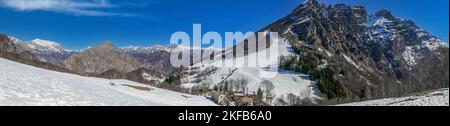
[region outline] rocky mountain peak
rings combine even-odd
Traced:
[[[318,0],[308,0],[306,1],[302,4],[301,4],[295,9],[294,10],[291,14],[292,15],[298,16],[302,16],[313,13],[318,13],[321,9],[322,11],[322,9],[321,5],[316,1]]]
[[[320,5],[318,1],[316,0],[306,0],[304,3],[304,5],[311,6],[315,6]]]
[[[109,49],[118,48],[110,41],[106,41],[104,42],[98,46],[96,47],[99,48],[105,48]]]
[[[13,41],[12,42],[11,38],[6,35],[0,33],[0,53],[1,51],[8,52],[15,51],[16,49],[16,48]]]
[[[318,1],[317,3],[317,0],[307,0],[304,4],[300,5],[301,7],[301,8],[305,9],[309,9],[316,10],[321,9],[321,5]]]
[[[126,52],[120,49],[115,46],[110,42],[105,42],[100,45],[86,50],[70,57],[66,60],[64,64],[71,70],[80,74],[92,74],[94,75],[102,73],[109,70],[114,70],[126,73],[137,68],[137,61],[126,53]]]
[[[385,19],[391,20],[395,20],[396,18],[392,15],[391,11],[390,11],[386,9],[383,9],[375,13],[375,16],[380,17],[387,18]]]

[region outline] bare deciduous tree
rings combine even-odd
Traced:
[[[243,91],[245,94],[246,90],[247,88],[248,90],[248,85],[249,81],[246,79],[242,78],[241,80],[240,78],[240,84],[242,89],[242,93]]]
[[[278,106],[286,106],[287,104],[285,100],[285,99],[284,95],[282,95],[275,100],[275,105]]]
[[[265,80],[261,82],[261,87],[264,91],[265,99],[266,99],[266,103],[271,104],[274,97],[273,91],[275,87],[272,82],[268,81],[269,80]]]
[[[297,105],[297,104],[300,100],[301,99],[297,96],[291,93],[287,94],[286,98],[286,102],[288,106],[293,106]]]

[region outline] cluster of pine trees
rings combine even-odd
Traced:
[[[336,73],[334,70],[329,67],[323,68],[319,68],[319,65],[318,60],[314,55],[310,54],[305,54],[307,55],[297,56],[284,56],[280,57],[279,68],[289,70],[297,72],[302,72],[307,74],[310,75],[311,79],[318,82],[318,87],[321,92],[325,94],[326,94],[329,99],[340,98],[344,98],[348,96],[347,92],[344,86],[338,81],[333,77]]]
[[[177,84],[177,85],[181,83],[181,75],[176,73],[177,74],[173,74],[171,75],[167,78],[165,79],[167,80],[163,81],[169,84]]]

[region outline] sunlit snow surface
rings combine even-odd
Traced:
[[[345,104],[339,105],[342,106],[449,106],[449,92],[448,87],[447,89],[443,89],[422,93],[418,93],[414,95],[407,97],[393,98],[389,98],[377,100],[368,101],[352,103]]]
[[[79,106],[101,106],[105,105],[112,106],[183,106],[209,106],[216,104],[202,96],[194,96],[161,89],[125,80],[112,80],[86,77],[70,74],[51,71],[21,64],[0,58],[0,105],[14,106],[18,105],[23,106]]]
[[[210,75],[205,77],[205,79],[200,79],[202,82],[212,83],[211,87],[218,84],[234,70],[237,70],[229,76],[228,80],[232,79],[237,80],[242,79],[246,79],[249,81],[247,89],[247,93],[252,94],[257,92],[258,88],[262,88],[260,83],[265,80],[271,81],[275,87],[273,91],[276,97],[285,96],[291,93],[300,97],[319,98],[321,94],[317,87],[316,82],[310,80],[309,75],[287,71],[280,69],[276,70],[268,69],[271,67],[279,67],[279,57],[282,56],[296,55],[291,46],[284,38],[279,38],[277,47],[272,45],[268,48],[254,53],[249,54],[245,57],[238,57],[235,59],[231,58],[210,63],[203,66],[200,63],[195,66],[203,70],[207,67],[215,66],[219,69]],[[186,80],[182,86],[187,88],[192,87],[198,84],[197,80],[199,79],[195,74],[186,78]],[[249,67],[242,65],[245,61],[251,64],[259,64],[255,67]],[[274,58],[268,60],[262,61],[262,57],[266,57],[268,54]],[[233,62],[237,64],[241,64],[241,66],[237,65],[233,67]],[[224,63],[226,67],[223,67]]]

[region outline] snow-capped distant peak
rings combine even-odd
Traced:
[[[170,45],[170,48],[180,50],[192,50],[190,49],[195,50],[222,50],[222,48],[216,47],[204,47],[192,46],[192,47],[184,45]]]
[[[132,51],[133,52],[148,52],[152,53],[150,52],[161,51],[165,51],[169,52],[169,48],[164,46],[158,45],[154,45],[156,46],[148,47],[132,46],[123,47],[122,49],[128,52]]]
[[[60,44],[53,41],[46,40],[40,39],[35,39],[30,42],[32,43],[38,45],[50,47],[58,47],[62,46]]]
[[[35,49],[40,51],[44,51],[59,52],[64,50],[62,46],[59,43],[51,41],[40,39],[35,39],[31,41],[30,41],[28,45],[30,48]]]
[[[214,48],[216,47],[209,48],[191,47],[182,45],[178,45],[173,44],[165,46],[161,45],[156,45],[149,47],[131,46],[123,47],[122,49],[128,52],[149,52],[162,51],[171,52],[172,50],[183,51],[191,50],[191,49],[195,51],[204,50],[221,50],[221,48]]]

